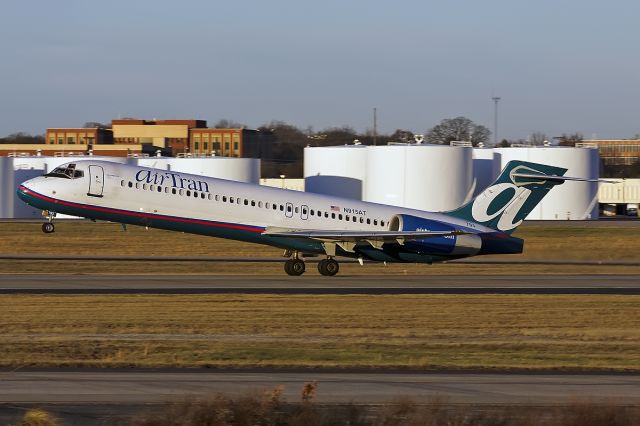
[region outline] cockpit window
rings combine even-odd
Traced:
[[[59,166],[49,173],[44,176],[48,177],[52,177],[72,179],[79,178],[85,176],[82,170],[75,170],[76,164],[71,163],[65,166]]]

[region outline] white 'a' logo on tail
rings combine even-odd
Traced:
[[[521,224],[523,219],[513,222],[516,216],[532,192],[532,191],[522,186],[533,183],[544,183],[530,181],[522,183],[517,181],[515,174],[522,170],[539,174],[543,174],[538,171],[525,166],[519,166],[510,171],[509,176],[513,183],[499,183],[488,188],[473,201],[472,208],[472,216],[477,222],[484,223],[490,221],[502,214],[498,222],[497,228],[502,231],[507,231],[513,229]],[[494,200],[507,191],[512,192],[511,198],[505,200],[500,208],[490,214],[488,212],[489,207]]]

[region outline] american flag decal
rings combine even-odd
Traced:
[[[340,211],[340,207],[338,206],[333,206],[332,204],[331,209],[331,211],[335,211],[338,212]]]

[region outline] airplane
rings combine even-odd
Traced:
[[[53,233],[55,214],[64,214],[99,220],[130,224],[269,245],[285,250],[284,270],[288,275],[299,276],[305,272],[304,254],[325,256],[317,263],[320,275],[331,276],[338,274],[339,266],[335,256],[356,258],[360,261],[431,263],[479,255],[522,253],[524,240],[510,235],[524,219],[552,188],[569,180],[586,181],[590,179],[564,177],[565,168],[514,160],[507,164],[495,182],[472,200],[458,209],[445,212],[432,212],[238,182],[190,174],[103,161],[79,160],[61,165],[45,175],[28,180],[17,187],[17,194],[22,201],[41,210],[48,221],[41,226],[44,233]],[[418,182],[417,185],[447,184]]]

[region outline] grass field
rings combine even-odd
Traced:
[[[123,232],[118,224],[81,221],[59,221],[54,234],[46,235],[41,232],[39,223],[0,223],[0,254],[17,254],[88,255],[102,256],[119,255],[154,256],[221,256],[268,257],[281,255],[283,251],[272,247],[194,235],[129,226],[128,232]],[[488,259],[634,260],[640,261],[640,226],[598,227],[587,223],[583,225],[554,226],[550,227],[543,224],[523,225],[515,235],[525,239],[525,252],[521,255],[482,257]],[[0,273],[35,273],[56,270],[68,273],[139,273],[248,274],[283,274],[281,263],[263,264],[246,264],[198,262],[155,262],[17,261],[0,260]],[[341,274],[503,274],[597,273],[614,274],[639,274],[640,267],[519,265],[515,267],[483,265],[432,265],[392,264],[388,266],[369,264],[365,266],[342,264]]]
[[[450,296],[446,295],[410,296],[327,295],[317,296],[241,295],[168,296],[162,295],[96,295],[58,296],[13,295],[0,297],[0,367],[48,366],[143,367],[345,367],[441,369],[510,369],[613,370],[640,371],[640,296],[572,296],[496,295]]]

